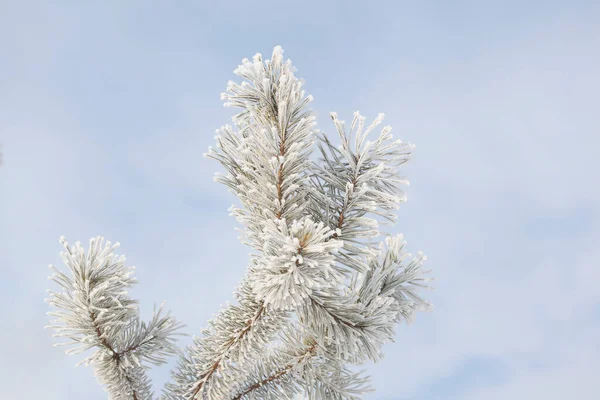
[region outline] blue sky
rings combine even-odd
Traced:
[[[214,141],[214,130],[230,121],[233,111],[223,107],[219,96],[240,60],[259,52],[268,57],[274,45],[282,45],[312,95],[320,129],[333,133],[327,114],[332,110],[348,120],[356,109],[371,119],[383,111],[396,137],[416,144],[415,157],[404,170],[411,182],[395,233],[405,233],[410,251],[424,250],[435,278],[435,292],[427,293],[436,311],[418,315],[413,325],[399,327],[396,342],[386,345],[384,361],[367,366],[377,389],[368,400],[497,399],[594,399],[600,391],[597,373],[600,369],[600,223],[598,94],[600,90],[600,8],[592,2],[518,1],[394,2],[220,2],[67,2],[0,1],[0,136],[5,162],[0,168],[0,301],[2,314],[0,334],[0,399],[106,399],[89,368],[75,368],[76,359],[51,346],[51,332],[45,331],[48,264],[60,265],[58,237],[63,233],[71,243],[98,235],[121,242],[121,250],[136,269],[140,283],[131,293],[140,299],[144,316],[163,299],[192,334],[199,334],[206,321],[226,302],[246,269],[248,250],[237,241],[236,224],[226,211],[235,198],[211,179],[219,165],[201,156]],[[167,379],[170,365],[151,371],[158,391]]]

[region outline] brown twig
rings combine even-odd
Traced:
[[[247,320],[245,325],[242,329],[237,335],[232,337],[225,343],[227,347],[222,353],[220,357],[215,360],[213,364],[209,369],[207,373],[203,376],[197,387],[194,391],[192,395],[192,399],[195,399],[196,397],[210,377],[215,373],[225,357],[233,345],[245,336],[248,332],[254,323],[256,321],[264,314],[265,308],[261,301],[259,308],[253,318]]]
[[[347,208],[343,207],[340,213],[337,224],[336,223],[336,228],[341,230],[344,224],[345,220],[345,213],[347,212]],[[351,180],[351,183],[354,187],[356,184],[357,178],[355,177]],[[334,239],[338,237],[337,231],[330,237]]]
[[[114,349],[103,336],[103,334],[97,322],[97,317],[94,312],[90,311],[89,310],[89,314],[92,321],[92,324],[99,339],[102,345],[106,348],[112,352],[112,358],[118,366],[119,365],[121,356],[124,353],[117,353]],[[133,388],[133,382],[129,376],[125,373],[125,378],[129,384],[132,389],[133,400],[138,400],[137,394]]]
[[[257,389],[267,384],[276,380],[289,373],[293,368],[293,367],[301,362],[299,359],[295,364],[289,364],[277,372],[262,380],[253,384],[247,388],[242,392],[234,397],[232,400],[241,400],[245,396]],[[306,351],[303,356],[309,355],[312,357],[314,354],[317,346],[315,342]]]

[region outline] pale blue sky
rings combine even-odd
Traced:
[[[241,59],[260,52],[269,57],[274,45],[282,45],[312,95],[321,130],[333,132],[326,114],[334,110],[348,120],[356,109],[371,119],[383,111],[396,136],[417,145],[415,156],[404,172],[412,182],[395,231],[405,233],[410,251],[424,250],[436,280],[436,291],[427,294],[436,311],[419,315],[413,325],[399,327],[396,342],[385,346],[385,360],[368,368],[377,389],[367,400],[499,399],[530,400],[596,399],[600,392],[600,283],[600,219],[598,94],[600,90],[600,8],[592,2],[514,1],[273,2],[64,1],[45,2],[0,0],[0,137],[5,161],[0,168],[0,325],[0,399],[98,400],[107,398],[88,368],[73,368],[78,359],[52,347],[51,332],[45,331],[48,264],[60,265],[58,237],[63,234],[72,242],[100,235],[122,244],[121,251],[137,269],[140,284],[131,293],[140,299],[144,315],[163,299],[193,335],[227,301],[246,268],[248,250],[237,241],[236,224],[226,211],[235,198],[211,179],[218,165],[200,156],[214,141],[214,130],[230,121],[233,110],[224,108],[219,97]],[[157,392],[168,377],[170,365],[152,370]]]

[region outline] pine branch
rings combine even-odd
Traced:
[[[288,363],[259,380],[265,369],[263,365],[255,366],[253,374],[255,381],[244,389],[233,399],[241,399],[260,388],[262,394],[274,392],[277,386],[284,386],[287,393],[292,393],[294,379],[305,379],[310,376],[308,388],[314,387],[314,377],[319,376],[318,369],[334,362],[339,363],[338,369],[343,369],[343,361],[358,365],[368,358],[375,361],[381,357],[380,350],[385,342],[393,340],[395,326],[402,320],[410,323],[416,311],[429,309],[430,305],[414,292],[417,288],[427,288],[426,282],[430,280],[422,276],[428,272],[421,269],[425,257],[421,254],[405,263],[411,256],[403,252],[405,244],[401,236],[386,238],[387,248],[381,248],[379,256],[370,260],[369,269],[362,282],[351,289],[356,296],[344,296],[333,299],[332,304],[320,304],[321,299],[313,301],[309,307],[317,307],[317,310],[299,312],[299,320],[304,329],[299,329],[296,335],[288,333],[289,338],[285,340],[280,353],[285,354],[293,354],[297,352],[297,343],[311,343],[310,352],[303,353],[304,370],[298,376],[288,377],[293,371],[294,363]],[[267,365],[281,365],[281,358],[273,357],[274,361],[260,361]],[[311,360],[319,355],[315,350],[321,347],[326,356],[324,359]],[[362,389],[352,395],[364,392],[365,388]],[[279,382],[286,377],[288,382]],[[347,303],[352,298],[355,303]],[[339,398],[356,398],[340,396]],[[319,312],[326,312],[326,316]]]
[[[281,378],[285,375],[290,373],[295,365],[289,363],[288,365],[264,379],[251,385],[233,398],[232,400],[239,400],[248,395],[259,388],[264,387]],[[309,348],[305,354],[308,355],[314,351],[316,345],[314,345]]]
[[[246,243],[260,252],[252,260],[256,266],[248,273],[254,278],[249,287],[255,292],[265,287],[257,284],[266,280],[258,278],[260,268],[265,262],[262,254],[268,241],[264,231],[267,227],[275,225],[284,230],[290,222],[300,217],[301,204],[306,195],[303,186],[307,178],[302,170],[307,163],[313,117],[304,109],[312,98],[304,96],[300,83],[293,75],[290,62],[283,63],[281,48],[275,48],[271,61],[263,63],[261,55],[256,55],[251,63],[246,59],[235,72],[246,80],[239,86],[230,81],[227,92],[222,97],[228,101],[227,105],[240,107],[243,111],[234,118],[239,134],[227,126],[221,129],[217,137],[218,151],[210,150],[207,155],[219,161],[229,172],[229,176],[218,176],[217,180],[227,185],[240,199],[245,209],[234,209],[233,213],[247,228],[248,235]],[[235,344],[242,343],[244,338],[257,328],[258,323],[247,324],[248,320],[266,320],[272,322],[271,327],[279,329],[283,324],[285,314],[277,299],[265,294],[257,296],[245,287],[251,282],[245,279],[239,298],[240,303],[248,306],[242,311],[232,306],[227,308],[217,316],[218,328],[205,332],[205,337],[189,349],[190,358],[182,360],[176,378],[177,383],[167,387],[167,396],[171,393],[184,394],[194,399],[200,395],[210,398],[222,395],[226,389],[225,374],[215,375],[220,370],[230,369],[228,376],[237,376],[232,363],[242,361],[232,353]],[[262,332],[267,343],[276,331]],[[200,350],[210,342],[217,352]],[[197,382],[191,385],[191,396],[189,377],[194,377]],[[188,362],[196,366],[192,372]],[[223,336],[222,331],[230,333]],[[239,354],[248,354],[240,350]],[[248,314],[255,316],[248,319]]]
[[[362,372],[351,372],[339,362],[335,355],[317,343],[307,332],[300,329],[288,329],[283,336],[283,344],[269,353],[250,368],[252,372],[250,378],[245,382],[240,382],[232,400],[271,399],[292,399],[304,392],[310,399],[321,399],[358,400],[359,396],[371,390],[367,383],[369,378],[361,376]]]
[[[107,341],[104,336],[97,321],[95,313],[90,311],[89,313],[91,320],[93,326],[97,336],[101,343],[104,348],[108,350],[109,354],[112,354],[111,358],[115,365],[117,370],[120,370],[120,360],[121,354],[115,351],[112,347]],[[138,397],[132,377],[125,371],[123,375],[127,384],[127,388],[126,391],[131,394],[133,400],[138,400]]]
[[[64,291],[59,293],[51,292],[50,303],[61,311],[47,313],[57,318],[49,327],[57,331],[53,336],[66,338],[70,340],[56,345],[77,345],[67,351],[67,354],[76,354],[95,348],[95,352],[78,364],[93,365],[100,383],[104,385],[112,399],[123,399],[148,400],[152,397],[151,387],[145,372],[148,363],[158,365],[164,363],[166,357],[176,352],[174,337],[181,325],[168,315],[162,317],[161,310],[155,311],[152,321],[148,324],[140,322],[136,302],[128,297],[125,288],[136,282],[132,277],[133,269],[124,266],[125,257],[116,257],[112,252],[119,244],[104,243],[104,239],[99,237],[90,239],[90,250],[86,253],[78,242],[72,249],[61,236],[61,242],[66,250],[61,254],[66,265],[71,269],[71,278],[52,266],[54,273],[50,278],[60,285]]]
[[[337,357],[353,364],[360,364],[367,359],[375,361],[381,358],[380,350],[384,343],[392,341],[395,335],[395,326],[402,320],[410,322],[415,311],[425,311],[431,306],[416,294],[416,289],[427,288],[426,284],[430,279],[423,277],[428,271],[422,270],[422,265],[426,258],[421,253],[411,259],[411,255],[403,253],[404,243],[402,236],[385,238],[388,248],[381,248],[379,257],[370,259],[367,273],[361,277],[361,282],[354,281],[345,294],[314,292],[310,302],[297,312],[299,319],[322,344],[334,346]]]
[[[263,304],[260,302],[255,313],[251,318],[247,320],[243,328],[239,332],[232,336],[225,342],[223,351],[214,359],[213,363],[205,374],[204,374],[202,379],[192,393],[192,398],[196,397],[206,382],[217,370],[234,345],[244,339],[250,329],[262,315],[265,309]]]
[[[392,222],[397,218],[393,212],[406,198],[399,186],[408,184],[408,180],[398,174],[398,168],[409,160],[414,146],[398,140],[391,143],[391,127],[385,126],[376,142],[365,141],[371,131],[383,121],[383,114],[379,114],[378,118],[365,130],[365,118],[356,111],[349,132],[345,131],[344,122],[339,120],[336,113],[330,113],[341,141],[340,147],[334,146],[327,136],[322,133],[319,137],[320,162],[311,164],[313,189],[311,193],[311,212],[317,219],[328,221],[332,229],[340,229],[341,233],[336,233],[335,238],[340,238],[346,243],[338,259],[341,264],[354,271],[364,272],[364,264],[355,259],[374,254],[372,250],[374,244],[371,240],[380,234],[377,220],[368,215],[371,214]],[[354,147],[351,146],[352,136],[355,136]]]
[[[187,350],[186,354],[182,356],[177,370],[173,372],[174,383],[167,384],[162,398],[167,400],[204,398],[213,399],[222,399],[227,395],[231,382],[244,377],[244,370],[235,369],[235,365],[243,364],[249,358],[259,357],[259,352],[281,328],[287,318],[287,314],[282,312],[267,312],[262,303],[255,301],[245,278],[236,292],[239,305],[229,305],[223,309],[219,313],[209,324],[209,328],[203,332],[203,337],[194,339],[194,343]]]
[[[390,127],[385,128],[374,146],[370,143],[363,147],[364,140],[368,133],[381,122],[382,115],[363,133],[364,118],[356,113],[349,136],[345,133],[343,123],[331,114],[343,144],[341,150],[334,148],[324,136],[322,140],[334,159],[333,163],[325,156],[325,161],[330,168],[315,168],[329,189],[321,191],[321,199],[329,194],[332,204],[325,203],[327,212],[336,208],[335,194],[342,194],[342,205],[334,226],[337,230],[327,237],[324,242],[343,236],[349,243],[344,243],[344,252],[336,257],[338,261],[359,271],[366,271],[366,258],[374,254],[371,243],[364,244],[361,239],[378,236],[377,221],[365,217],[366,212],[371,212],[392,220],[394,216],[387,211],[397,208],[397,204],[402,201],[397,185],[406,182],[397,178],[396,168],[408,160],[412,147],[398,142],[386,146],[386,140],[390,138]],[[257,296],[270,300],[277,308],[298,309],[304,321],[322,321],[313,324],[313,328],[322,333],[342,328],[361,338],[363,342],[369,344],[364,335],[371,330],[376,331],[370,336],[377,338],[381,330],[386,331],[388,339],[393,332],[389,327],[376,327],[374,321],[364,326],[359,322],[349,322],[353,319],[360,320],[364,317],[354,299],[336,293],[333,285],[330,291],[314,291],[317,287],[301,282],[302,295],[295,297],[293,285],[281,283],[281,273],[296,270],[299,266],[298,258],[305,249],[297,245],[301,240],[296,236],[296,246],[290,246],[290,253],[285,252],[285,238],[295,237],[285,232],[285,223],[282,229],[270,229],[268,238],[264,234],[255,243],[263,243],[263,254],[272,254],[275,262],[263,264],[257,279]],[[349,145],[349,137],[358,122],[354,152]],[[276,192],[281,195],[281,169],[277,169]],[[369,356],[375,359],[377,345],[370,345]],[[338,302],[327,308],[327,301],[332,299],[332,294]],[[243,223],[251,222],[240,212],[238,216]],[[328,318],[313,318],[318,312],[326,314]],[[384,165],[381,161],[393,157],[390,166]],[[268,109],[275,115],[275,107],[262,107]],[[350,358],[350,351],[345,349],[346,358]],[[260,153],[261,148],[257,148],[252,154]],[[283,262],[286,258],[291,259],[291,264]],[[309,306],[304,303],[306,298],[310,298]],[[280,141],[280,153],[285,148]],[[320,268],[329,264],[320,262]],[[375,186],[370,189],[365,182]],[[337,253],[331,249],[327,253]],[[235,187],[230,181],[228,186]]]
[[[346,365],[380,359],[383,343],[394,339],[396,325],[403,320],[410,322],[415,312],[430,307],[416,292],[427,287],[421,252],[414,258],[404,252],[403,236],[388,237],[378,245],[376,239],[381,235],[380,224],[395,222],[394,210],[406,199],[400,188],[409,182],[398,174],[399,168],[410,159],[413,145],[391,140],[390,127],[384,127],[375,142],[367,141],[368,134],[383,121],[382,113],[365,130],[365,119],[356,111],[348,133],[334,112],[331,116],[342,145],[336,147],[324,133],[318,137],[321,160],[311,163],[314,117],[307,107],[313,98],[304,94],[301,81],[294,76],[291,60],[283,61],[281,47],[275,47],[271,60],[263,61],[260,53],[242,63],[234,72],[244,80],[239,84],[230,81],[222,98],[241,111],[232,119],[236,128],[226,125],[217,131],[217,148],[205,154],[221,163],[228,174],[214,177],[239,198],[242,207],[231,207],[231,212],[245,228],[243,242],[253,249],[250,266],[234,295],[238,303],[223,308],[181,356],[171,383],[166,384],[163,400],[289,399],[302,393],[312,399],[356,400],[368,390],[366,378],[349,370]],[[62,323],[51,326],[62,336],[79,346],[67,352],[76,353],[96,348],[96,352],[83,362],[94,364],[99,379],[114,399],[150,400],[152,395],[146,374],[147,364],[160,364],[175,351],[173,337],[180,325],[159,309],[148,324],[141,322],[135,304],[122,289],[135,282],[121,259],[115,259],[109,244],[99,251],[101,240],[93,239],[87,256],[78,243],[73,253],[65,242],[64,262],[71,268],[73,279],[56,270],[53,279],[66,290],[61,293],[52,293],[51,303],[64,311],[52,314]]]

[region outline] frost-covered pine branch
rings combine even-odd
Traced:
[[[66,354],[76,354],[91,350],[92,354],[78,364],[93,365],[99,383],[105,386],[111,399],[150,399],[152,395],[151,385],[145,373],[149,364],[160,365],[166,362],[166,358],[176,352],[174,336],[182,325],[169,315],[162,312],[162,307],[155,311],[151,321],[147,323],[140,320],[136,302],[128,297],[126,290],[137,281],[132,277],[134,267],[125,267],[125,256],[118,257],[112,251],[119,246],[99,237],[91,238],[87,253],[78,241],[72,248],[62,236],[60,241],[65,250],[61,254],[64,262],[70,270],[70,276],[50,265],[54,273],[50,278],[62,288],[61,292],[50,291],[49,303],[61,311],[47,313],[56,318],[49,327],[55,330],[55,337],[67,338],[66,342],[57,345],[73,345]]]
[[[380,350],[384,342],[393,341],[396,325],[403,320],[412,322],[414,311],[428,309],[430,305],[418,295],[417,289],[427,287],[426,271],[422,270],[422,264],[425,258],[420,252],[415,258],[403,251],[405,243],[401,235],[385,238],[386,247],[380,246],[379,255],[370,259],[367,273],[359,281],[353,281],[347,295],[331,299],[331,304],[311,305],[316,309],[299,316],[302,322],[274,352],[288,357],[279,358],[278,362],[258,360],[252,372],[253,381],[245,384],[244,389],[237,389],[244,399],[267,399],[290,398],[297,393],[313,393],[314,399],[355,399],[357,394],[363,393],[369,389],[364,378],[360,381],[363,385],[358,393],[350,391],[346,387],[352,385],[353,381],[342,381],[337,383],[338,390],[333,394],[331,386],[327,395],[319,396],[313,391],[318,383],[328,382],[327,378],[321,375],[323,368],[329,365],[337,365],[340,371],[347,371],[346,363],[361,365],[367,358],[376,361],[381,357]],[[299,352],[303,355],[302,371],[298,371],[298,365],[288,356]],[[291,397],[283,397],[282,393],[287,393]]]
[[[410,322],[415,312],[430,307],[417,291],[427,287],[422,254],[406,254],[403,236],[385,236],[379,225],[396,221],[394,211],[406,199],[400,187],[408,183],[398,169],[411,158],[413,146],[391,138],[391,127],[384,127],[376,138],[369,138],[383,119],[382,113],[367,127],[365,118],[356,111],[348,130],[334,112],[331,116],[341,144],[315,129],[315,118],[308,106],[312,99],[303,89],[290,60],[284,61],[282,48],[276,46],[270,60],[263,61],[261,54],[243,62],[234,72],[243,79],[241,83],[229,82],[223,97],[227,106],[240,108],[232,123],[217,130],[217,146],[205,155],[218,161],[227,170],[225,175],[217,174],[215,180],[226,185],[238,198],[241,206],[232,206],[231,212],[244,227],[242,241],[252,249],[248,270],[234,294],[236,302],[221,309],[204,330],[180,356],[179,363],[161,397],[166,400],[275,399],[359,399],[369,388],[367,375],[355,372],[352,366],[380,359],[383,344],[394,339],[396,326],[402,321]],[[133,282],[122,264],[109,284],[97,284],[95,290],[78,294],[92,311],[86,315],[80,305],[64,294],[54,295],[53,305],[67,311],[56,315],[73,328],[66,334],[60,326],[54,327],[85,349],[95,346],[99,349],[91,359],[99,377],[113,398],[152,399],[141,361],[160,363],[165,355],[174,353],[171,338],[179,326],[173,319],[155,316],[156,322],[144,326],[121,289]],[[59,272],[54,279],[69,290],[81,287],[79,281],[103,270],[100,264],[90,264],[83,273],[72,269],[74,280]],[[67,265],[88,265],[82,261],[74,264],[67,256]],[[78,245],[74,254],[84,254]],[[320,157],[312,157],[316,146]]]
[[[264,252],[264,248],[269,246],[269,230],[275,232],[302,218],[302,212],[307,203],[306,183],[309,178],[307,171],[314,118],[306,107],[311,100],[311,96],[305,96],[301,82],[294,76],[291,63],[283,61],[281,48],[276,48],[270,61],[263,62],[261,55],[256,55],[251,62],[246,58],[234,72],[246,80],[239,85],[229,81],[228,90],[222,97],[227,101],[226,105],[239,107],[243,110],[233,118],[237,129],[226,126],[217,131],[217,150],[209,150],[207,155],[219,161],[228,171],[228,176],[217,175],[216,180],[225,184],[241,201],[243,208],[232,207],[232,212],[246,228],[245,243],[255,250],[247,276],[236,293],[239,306],[229,306],[219,312],[201,338],[197,338],[174,374],[175,383],[167,387],[164,398],[223,399],[230,393],[230,383],[244,378],[246,372],[237,366],[258,355],[262,349],[286,323],[287,315],[284,309],[272,307],[269,296],[257,296],[253,287],[260,282],[258,276],[272,255]]]

